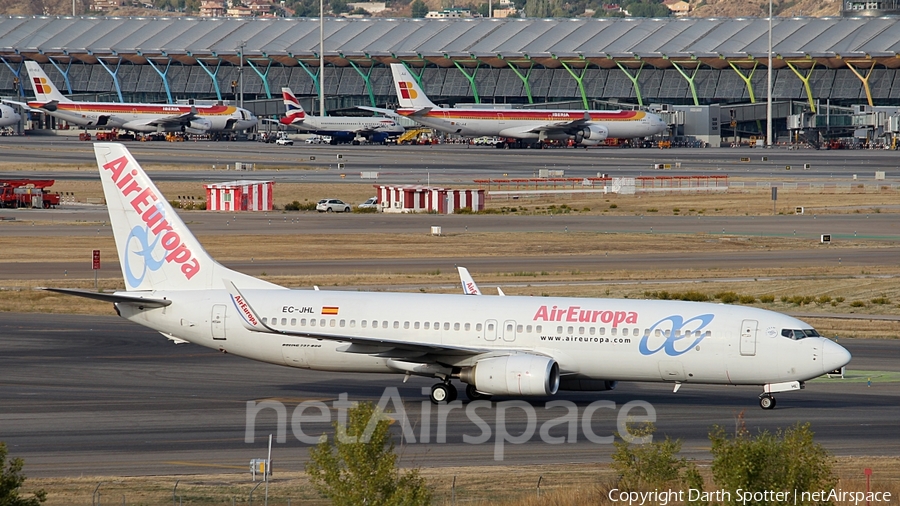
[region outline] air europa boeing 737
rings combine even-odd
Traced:
[[[308,290],[290,290],[224,267],[212,260],[123,144],[97,143],[94,147],[126,287],[115,293],[94,293],[65,289],[52,290],[112,302],[121,317],[156,330],[175,342],[189,342],[268,363],[316,370],[417,375],[439,379],[429,394],[434,403],[453,401],[457,394],[453,380],[464,382],[470,400],[493,396],[551,396],[562,390],[597,391],[613,389],[618,381],[669,382],[676,387],[693,384],[762,385],[759,404],[766,409],[776,406],[773,394],[802,389],[806,381],[847,365],[851,355],[841,346],[819,335],[809,324],[783,314],[751,307],[676,301],[603,299]]]
[[[517,139],[530,143],[548,140],[572,140],[579,146],[597,146],[608,138],[627,139],[651,136],[664,132],[668,126],[659,116],[647,112],[618,110],[610,111],[462,108],[442,108],[431,102],[404,64],[390,64],[400,107],[396,112],[421,124],[444,132],[469,137],[492,136]],[[381,111],[380,109],[360,107],[369,110]]]
[[[37,62],[25,61],[36,100],[26,103],[8,101],[22,106],[34,112],[45,113],[83,128],[107,127],[147,133],[160,132],[187,132],[197,134],[204,134],[209,132],[238,131],[244,130],[257,124],[257,118],[246,109],[223,105],[185,105],[134,103],[88,102],[75,102],[64,96],[49,79]]]

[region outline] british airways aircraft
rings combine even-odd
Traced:
[[[281,118],[280,123],[303,131],[331,137],[331,144],[348,143],[358,144],[357,137],[364,137],[368,142],[383,144],[388,138],[398,136],[404,133],[405,129],[390,118],[382,117],[313,116],[307,115],[296,97],[290,88],[284,87],[282,91],[285,108],[285,116]]]
[[[802,389],[806,381],[845,366],[852,358],[846,349],[818,334],[809,324],[779,313],[750,307],[677,301],[441,294],[292,290],[223,267],[209,256],[123,144],[98,142],[94,147],[126,288],[111,294],[62,289],[52,290],[112,302],[121,317],[156,330],[175,342],[189,342],[263,362],[315,370],[413,375],[437,378],[429,396],[434,403],[452,402],[457,396],[454,379],[465,384],[468,398],[550,396],[561,390],[598,391],[613,389],[618,381],[667,382],[677,388],[690,384],[761,385],[760,406],[766,410],[775,407],[774,394]]]
[[[0,104],[0,128],[5,127],[12,126],[17,124],[21,121],[21,116],[11,107],[4,105]]]

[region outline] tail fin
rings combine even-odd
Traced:
[[[395,86],[401,108],[438,108],[435,104],[430,101],[409,71],[403,64],[391,64],[391,68]]]
[[[225,268],[210,257],[126,148],[119,143],[95,143],[94,148],[120,262],[128,291],[223,289],[223,279],[230,279],[247,288],[281,288],[276,285]]]
[[[301,122],[307,117],[304,110],[290,88],[285,87],[282,88],[283,100],[286,111],[285,116],[281,122],[288,125]]]
[[[38,102],[44,102],[57,101],[61,103],[73,102],[63,95],[50,80],[38,63],[33,61],[25,61],[27,71],[29,75],[32,87]]]

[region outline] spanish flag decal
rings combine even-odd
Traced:
[[[338,315],[339,307],[325,306],[326,307],[322,307],[321,314],[324,315]]]

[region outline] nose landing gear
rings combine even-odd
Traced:
[[[764,393],[759,396],[759,403],[761,408],[766,410],[773,409],[776,405],[776,399],[770,393]]]

